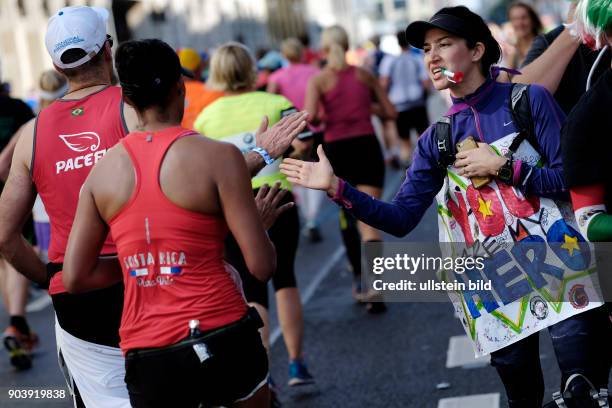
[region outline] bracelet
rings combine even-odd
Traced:
[[[338,186],[334,196],[329,197],[334,201],[336,202],[340,202],[342,200],[342,196],[344,188],[345,182],[343,179],[339,178],[338,179]]]
[[[574,22],[570,23],[564,23],[562,24],[567,31],[570,36],[575,40],[581,40],[579,31],[578,33],[577,24],[575,20]]]
[[[267,166],[268,165],[273,164],[275,160],[272,158],[266,150],[260,147],[255,147],[251,150],[259,154],[264,160]]]
[[[344,199],[343,194],[346,183],[343,179],[339,178],[338,179],[338,187],[334,196],[333,197],[328,195],[331,199],[333,201],[337,204],[345,208],[350,209],[352,208],[352,203],[345,198]]]

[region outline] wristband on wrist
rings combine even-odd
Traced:
[[[563,25],[565,29],[571,37],[575,40],[580,40],[580,33],[578,32],[577,25],[576,21],[575,21],[571,23],[563,23]]]
[[[339,178],[338,179],[338,187],[336,191],[334,196],[329,196],[331,199],[333,201],[339,205],[345,207],[343,208],[351,209],[352,205],[350,201],[343,197],[343,194],[346,183],[343,179]]]
[[[260,147],[255,147],[251,150],[259,154],[264,160],[267,166],[271,164],[275,161],[266,150]]]
[[[344,179],[338,178],[338,186],[334,196],[331,197],[332,200],[337,202],[341,201],[345,183]]]

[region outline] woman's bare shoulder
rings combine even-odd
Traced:
[[[319,72],[312,76],[312,81],[319,87],[324,85],[330,81],[334,79],[335,75],[332,70],[327,68],[322,68]]]
[[[369,85],[375,81],[375,77],[374,76],[371,72],[364,68],[360,67],[355,67],[355,72],[357,79],[364,83]]]
[[[204,169],[212,167],[217,168],[223,168],[229,165],[235,165],[237,160],[245,161],[239,149],[230,143],[215,140],[199,134],[196,134],[184,137],[175,142],[175,154],[181,156],[181,160],[187,165],[191,164]]]
[[[121,143],[118,143],[110,148],[98,162],[94,166],[88,178],[90,182],[94,182],[99,179],[103,182],[113,175],[122,175],[127,168],[132,166],[130,157],[127,151]]]

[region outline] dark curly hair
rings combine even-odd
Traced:
[[[181,74],[181,68],[179,58],[173,49],[166,43],[157,39],[144,39],[146,40],[129,41],[121,44],[117,50],[115,58],[115,65],[123,91],[123,94],[136,109],[140,111],[153,106],[164,108],[168,105],[170,89],[179,81]]]

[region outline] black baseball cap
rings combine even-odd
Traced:
[[[406,30],[406,38],[411,45],[417,48],[422,49],[424,45],[424,38],[427,31],[434,28],[438,28],[465,39],[474,42],[482,42],[485,46],[487,52],[493,53],[493,61],[498,61],[501,55],[501,50],[484,20],[478,14],[474,13],[464,6],[442,8],[437,12],[427,21],[417,21],[410,24]]]

